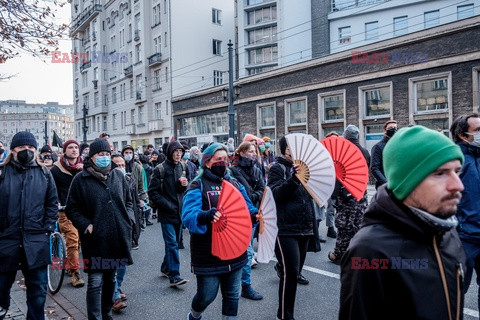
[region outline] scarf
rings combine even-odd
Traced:
[[[105,168],[100,168],[94,164],[90,159],[89,161],[84,164],[84,169],[94,177],[101,181],[107,181],[109,173],[110,173],[111,169],[111,164]]]
[[[59,161],[63,168],[69,172],[73,174],[77,173],[77,172],[82,170],[80,169],[78,169],[77,166],[78,164],[82,164],[83,162],[81,157],[77,157],[74,164],[72,165],[65,156],[62,156]]]
[[[435,216],[423,210],[408,206],[416,216],[428,225],[433,228],[440,231],[446,232],[454,228],[458,225],[458,221],[455,215],[450,216],[449,218],[443,219]]]

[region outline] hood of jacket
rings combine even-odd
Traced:
[[[185,151],[185,150],[182,144],[177,141],[173,141],[169,143],[167,149],[167,159],[171,161],[173,164],[173,154],[174,150],[178,149],[182,149],[182,158]]]

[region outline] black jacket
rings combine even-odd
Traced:
[[[445,272],[452,317],[456,320],[456,312],[460,313],[459,319],[463,317],[463,268],[465,264],[465,256],[457,232],[454,228],[446,232],[440,230],[423,221],[382,186],[367,210],[361,228],[352,240],[349,247],[342,260],[340,308],[339,319],[430,319],[434,320],[449,319],[444,288],[441,277],[441,267],[435,253],[437,248]],[[381,259],[389,259],[383,263],[386,267],[382,269]]]
[[[261,170],[252,163],[254,162],[249,163],[240,161],[230,168],[231,171],[236,180],[241,183],[244,187],[246,191],[248,196],[252,202],[254,206],[258,208],[262,199],[263,194],[265,185],[263,175]]]
[[[268,180],[268,185],[271,189],[275,200],[277,211],[277,223],[279,230],[278,235],[288,236],[297,235],[313,235],[313,230],[314,212],[312,199],[307,191],[294,175],[292,177],[292,163],[279,156],[276,163],[270,168]]]
[[[81,241],[81,245],[84,259],[88,259],[86,273],[92,270],[92,259],[115,259],[125,264],[132,264],[131,250],[132,240],[132,227],[130,217],[134,217],[132,198],[126,178],[119,170],[111,170],[106,181],[102,181],[94,177],[85,169],[74,177],[72,182],[67,200],[66,214],[78,231]],[[94,226],[92,234],[85,232],[90,223]]]
[[[376,180],[376,189],[387,182],[384,172],[383,165],[383,150],[387,142],[388,142],[389,138],[385,136],[384,138],[372,147],[371,154],[371,158],[370,169],[371,173]]]
[[[65,206],[68,193],[71,183],[75,175],[82,171],[82,170],[69,171],[63,167],[60,161],[64,161],[62,156],[58,161],[55,162],[50,170],[55,182],[57,189],[58,194],[58,198],[60,205]]]
[[[49,237],[50,233],[54,231],[58,208],[57,191],[53,178],[48,171],[44,171],[36,162],[24,167],[13,162],[10,156],[0,168],[0,272],[14,271],[21,268],[32,269],[50,264]]]

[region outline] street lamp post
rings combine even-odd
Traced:
[[[87,144],[87,134],[88,130],[87,121],[86,117],[88,113],[88,108],[84,102],[84,104],[82,109],[83,113],[83,123],[82,127],[83,131],[83,143]]]
[[[48,138],[47,123],[48,123],[46,119],[45,121],[44,128],[44,135],[45,145],[48,145]]]
[[[232,40],[229,40],[228,47],[229,69],[229,80],[228,101],[228,105],[229,127],[229,138],[233,138],[235,141],[235,115],[234,100],[233,77],[233,45],[231,41]]]

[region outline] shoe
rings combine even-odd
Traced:
[[[117,313],[121,312],[119,311],[127,307],[127,304],[120,298],[121,299],[116,299],[112,308],[112,311],[116,313]]]
[[[202,316],[196,317],[193,316],[191,312],[189,312],[187,318],[189,320],[201,320]]]
[[[120,289],[119,288],[120,296],[120,297],[122,301],[126,301],[127,299],[127,297],[125,293]]]
[[[157,217],[157,214],[152,214],[151,218],[154,219],[158,218]]]
[[[333,263],[339,265],[341,264],[341,258],[339,258],[333,253],[335,252],[329,252],[328,255],[329,260]]]
[[[251,268],[255,268],[258,264],[258,263],[255,258],[252,259]]]
[[[73,273],[72,272],[71,278],[71,282],[73,286],[73,287],[78,288],[83,287],[85,283],[83,279],[81,279],[80,274],[78,271]]]
[[[320,236],[319,235],[319,239],[320,243],[326,243],[326,239]]]
[[[263,296],[259,293],[254,290],[251,286],[252,285],[245,285],[247,286],[242,286],[241,297],[243,297],[252,300],[259,300],[263,299]]]
[[[137,244],[132,244],[132,250],[138,250],[139,249],[139,245]]]
[[[298,284],[307,285],[309,284],[309,280],[308,280],[301,274],[300,273],[297,277],[297,282]]]
[[[167,278],[169,278],[169,276],[168,272],[164,271],[161,271],[161,276]]]
[[[140,225],[141,231],[144,231],[146,227],[147,226],[143,223]]]
[[[169,286],[172,287],[176,287],[180,285],[186,284],[188,281],[188,280],[180,278],[181,277],[175,277],[177,278],[170,279],[170,283]]]
[[[279,279],[280,278],[283,276],[283,271],[281,265],[277,262],[274,266],[274,268]]]
[[[0,308],[0,319],[4,319],[6,315],[8,310],[1,307]]]
[[[183,242],[180,242],[178,246],[179,249],[185,249]]]
[[[332,238],[336,238],[337,236],[337,234],[334,228],[335,227],[328,227],[327,236],[328,237]]]
[[[146,226],[150,226],[153,225],[153,222],[149,221],[146,221]]]

